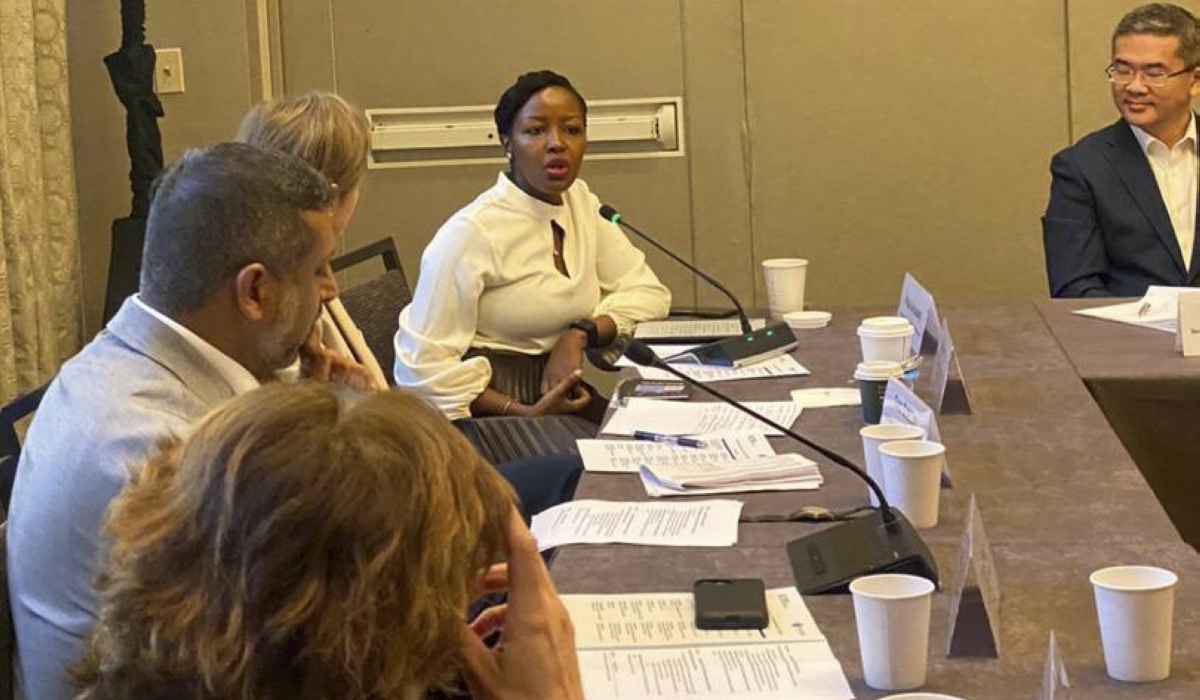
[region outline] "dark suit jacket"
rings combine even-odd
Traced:
[[[1122,119],[1115,124],[1093,133],[1055,155],[1051,163],[1052,181],[1049,204],[1042,220],[1046,262],[1051,296],[1060,297],[1107,296],[1141,296],[1149,285],[1198,286],[1196,273],[1200,272],[1200,246],[1194,246],[1190,268],[1184,264],[1178,242],[1149,163],[1129,125]]]

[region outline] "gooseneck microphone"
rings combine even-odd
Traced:
[[[697,267],[671,251],[643,232],[624,220],[619,212],[609,205],[603,203],[598,211],[601,217],[635,234],[698,276],[723,293],[735,306],[740,322],[743,333],[748,334],[753,332],[752,326],[748,317],[740,303],[730,290],[718,281],[702,271]]]
[[[624,220],[621,214],[608,204],[603,204],[598,211],[601,217],[638,236],[722,292],[736,307],[743,335],[704,344],[669,359],[673,362],[736,367],[759,362],[789,352],[798,346],[798,342],[791,328],[783,323],[774,324],[755,331],[740,302],[725,286]]]
[[[851,580],[860,576],[879,573],[906,573],[924,577],[938,584],[938,573],[935,560],[916,530],[901,512],[892,508],[879,484],[864,470],[845,457],[767,418],[698,380],[693,379],[659,358],[653,350],[640,340],[630,338],[623,354],[637,365],[661,369],[769,426],[852,472],[869,486],[879,501],[878,519],[868,515],[840,523],[788,543],[787,547],[798,589],[805,594],[845,592]]]

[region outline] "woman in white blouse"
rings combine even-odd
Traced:
[[[548,70],[524,74],[499,99],[494,117],[509,165],[494,185],[450,218],[441,228],[423,253],[418,284],[411,304],[402,311],[396,333],[396,383],[424,396],[453,420],[470,416],[562,414],[583,411],[593,398],[580,376],[585,349],[605,346],[638,322],[667,315],[671,295],[617,226],[599,217],[599,200],[577,176],[586,148],[586,102],[566,78]]]

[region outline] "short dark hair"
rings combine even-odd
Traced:
[[[520,76],[513,85],[506,89],[497,102],[494,112],[495,123],[500,137],[510,137],[513,124],[517,114],[534,95],[549,87],[560,87],[570,92],[578,100],[585,122],[587,115],[587,105],[585,99],[566,77],[549,70],[542,70],[526,73]]]
[[[140,295],[164,313],[188,312],[200,308],[223,283],[247,265],[258,262],[280,276],[294,271],[316,243],[316,233],[304,220],[301,213],[329,208],[334,197],[327,179],[296,156],[239,143],[224,143],[188,151],[155,180],[149,212],[140,279]]]
[[[1112,38],[1113,48],[1118,37],[1134,34],[1147,34],[1163,37],[1176,37],[1179,41],[1177,54],[1185,63],[1185,68],[1194,68],[1200,65],[1200,30],[1197,26],[1196,17],[1184,8],[1172,4],[1162,3],[1152,3],[1135,8],[1122,18],[1114,31]]]

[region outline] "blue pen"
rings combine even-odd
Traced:
[[[635,440],[649,441],[679,445],[680,446],[694,448],[702,448],[706,447],[705,441],[692,438],[660,434],[651,432],[641,431],[635,431],[633,436]]]

